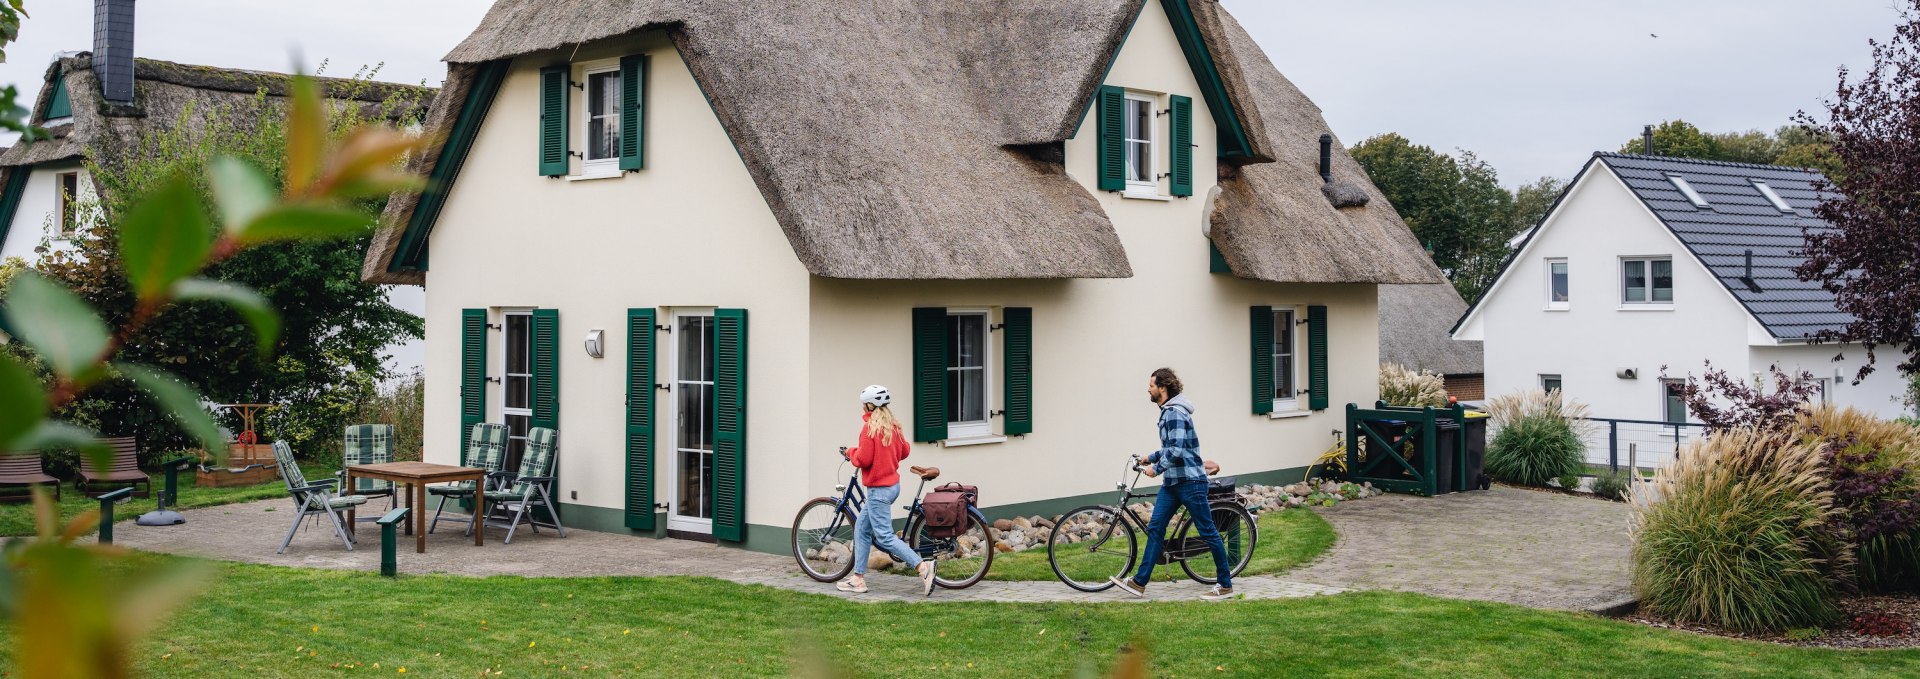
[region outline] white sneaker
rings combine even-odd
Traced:
[[[923,560],[918,567],[919,576],[922,582],[923,592],[923,596],[930,596],[935,584],[935,576],[934,563],[930,560]]]
[[[1134,582],[1130,577],[1116,576],[1110,577],[1110,582],[1125,592],[1136,598],[1145,598],[1145,586]]]
[[[1234,598],[1235,594],[1231,588],[1224,588],[1216,584],[1200,596],[1204,600],[1212,601],[1225,600]]]

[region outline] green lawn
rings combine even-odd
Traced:
[[[1280,573],[1318,557],[1334,544],[1336,536],[1331,525],[1311,510],[1294,509],[1261,513],[1257,519],[1259,543],[1243,575],[1254,575]],[[996,555],[986,579],[1011,581],[1056,580],[1044,548]],[[1185,579],[1185,574],[1178,565],[1156,567],[1155,581],[1163,581],[1169,572],[1178,579]],[[1139,548],[1144,551],[1144,535]]]
[[[817,657],[834,669],[817,676],[898,676],[937,672],[939,676],[1063,677],[1084,666],[1107,668],[1128,640],[1145,640],[1154,676],[1497,676],[1675,676],[1708,677],[1914,676],[1920,672],[1920,652],[1853,652],[1791,648],[1656,629],[1581,615],[1383,592],[1273,601],[1081,604],[901,603],[866,604],[702,578],[551,578],[416,576],[388,579],[371,574],[219,563],[217,581],[133,653],[141,674],[156,677],[355,676],[474,677],[489,669],[510,676],[787,676],[798,658]],[[0,664],[11,654],[10,632],[0,626]]]
[[[222,488],[203,488],[194,485],[191,473],[181,473],[179,477],[179,500],[177,506],[181,508],[195,508],[287,496],[285,484],[278,480],[260,485]],[[35,530],[31,502],[22,500],[0,504],[0,536],[31,535]],[[84,496],[69,484],[63,488],[59,506],[63,521],[85,510],[98,508],[99,501]],[[128,521],[155,508],[155,499],[136,497],[115,508],[115,521]],[[335,468],[310,462],[301,465],[308,479],[331,478]],[[156,475],[154,485],[155,490],[164,489],[164,475]]]

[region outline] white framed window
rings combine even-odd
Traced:
[[[502,313],[503,344],[501,373],[503,377],[502,420],[508,430],[507,463],[516,463],[524,450],[530,427],[532,370],[531,315],[530,310],[509,310]]]
[[[1562,390],[1562,376],[1559,374],[1541,374],[1539,377],[1540,388],[1545,392],[1549,393]]]
[[[78,226],[79,212],[78,198],[79,192],[79,173],[74,172],[56,174],[56,206],[55,233],[53,237],[57,239],[69,238],[74,234]]]
[[[1760,181],[1752,181],[1755,187],[1775,208],[1783,213],[1791,213],[1795,212],[1794,208],[1789,204],[1771,187],[1767,183]]]
[[[1686,380],[1682,379],[1664,379],[1660,381],[1662,393],[1662,421],[1670,423],[1687,423],[1687,409],[1685,395]]]
[[[1647,304],[1668,305],[1673,302],[1673,263],[1671,257],[1635,257],[1622,259],[1622,304]]]
[[[1272,336],[1273,340],[1271,355],[1273,376],[1272,413],[1284,413],[1300,410],[1298,382],[1299,348],[1295,307],[1274,307]]]
[[[1567,309],[1569,305],[1569,273],[1568,262],[1566,258],[1550,258],[1545,260],[1545,286],[1546,306],[1550,309]]]
[[[579,68],[584,90],[585,105],[581,107],[583,115],[582,127],[585,137],[582,175],[617,175],[621,141],[620,132],[621,75],[618,59],[583,63]]]
[[[1696,208],[1708,208],[1711,206],[1702,195],[1697,192],[1686,179],[1677,175],[1668,175],[1666,179]]]
[[[1159,100],[1151,95],[1128,92],[1125,96],[1124,121],[1124,147],[1126,194],[1159,195],[1159,185],[1156,173],[1157,143],[1156,106]]]
[[[992,383],[990,370],[989,313],[987,309],[949,309],[947,317],[947,414],[949,439],[983,438],[992,436],[989,405]]]

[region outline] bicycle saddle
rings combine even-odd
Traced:
[[[910,466],[910,471],[915,474],[928,481],[934,480],[938,478],[941,472],[938,467],[928,467]]]

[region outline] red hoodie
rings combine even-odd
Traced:
[[[911,444],[896,423],[891,444],[884,443],[868,431],[864,424],[871,413],[863,414],[863,427],[858,438],[858,445],[848,453],[852,464],[862,471],[861,483],[868,488],[893,486],[899,483],[898,464],[910,454]]]

